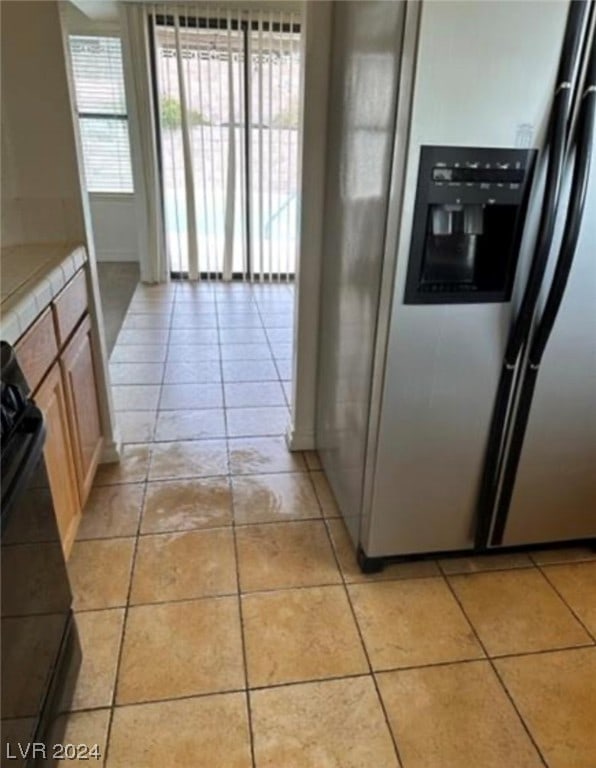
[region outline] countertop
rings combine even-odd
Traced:
[[[0,338],[13,345],[39,315],[44,310],[87,259],[86,251],[83,245],[75,243],[30,243],[10,246],[0,249],[0,287],[1,291],[0,312]]]

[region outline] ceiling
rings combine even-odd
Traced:
[[[102,23],[118,21],[118,7],[119,3],[115,0],[70,0],[70,3],[92,21]],[[234,8],[244,9],[255,8],[266,10],[276,8],[288,11],[300,11],[304,4],[298,0],[218,0],[217,6],[222,7],[230,6]],[[161,0],[159,6],[180,4],[173,0]],[[142,2],[142,0],[124,0],[128,2]],[[208,1],[197,5],[209,5]]]

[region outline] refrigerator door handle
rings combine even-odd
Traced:
[[[519,403],[511,435],[510,449],[505,465],[501,490],[490,544],[496,546],[502,543],[510,503],[512,496],[540,365],[560,308],[574,259],[583,217],[588,187],[591,159],[594,146],[596,99],[596,38],[592,43],[586,81],[587,86],[583,93],[579,119],[577,143],[569,201],[562,240],[550,289],[529,350]]]
[[[509,336],[505,354],[505,363],[515,365],[529,333],[546,268],[554,234],[567,146],[567,131],[573,96],[571,85],[581,47],[584,19],[589,11],[589,4],[581,0],[571,0],[566,31],[558,74],[552,113],[551,139],[545,189],[545,195],[540,218],[538,237],[528,279],[520,307]]]
[[[575,161],[570,196],[563,237],[550,290],[530,349],[528,361],[530,365],[539,367],[559,310],[573,263],[583,217],[588,187],[591,158],[594,147],[596,96],[596,38],[592,44],[588,71],[587,86],[583,93]]]
[[[554,235],[566,150],[568,125],[573,97],[572,89],[564,86],[572,81],[581,47],[584,22],[590,6],[582,0],[572,0],[569,9],[549,127],[549,151],[544,198],[541,213],[537,240],[527,282],[519,310],[509,334],[491,419],[477,506],[477,524],[474,547],[481,550],[487,546],[498,489],[498,481],[503,460],[504,436],[507,425],[512,395],[519,380],[516,371],[519,358],[530,332],[538,298],[542,284]]]

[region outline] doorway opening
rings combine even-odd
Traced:
[[[299,14],[265,10],[246,12],[205,8],[191,15],[152,13],[153,81],[159,139],[166,247],[172,276],[201,280],[264,282],[291,282],[295,273],[298,248],[299,175],[298,166],[300,136],[299,105],[301,80],[300,23]]]

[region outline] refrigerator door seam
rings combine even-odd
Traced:
[[[502,544],[517,473],[530,414],[539,368],[551,334],[566,290],[568,278],[572,268],[584,213],[589,179],[589,172],[594,140],[594,98],[584,100],[576,134],[577,148],[575,152],[571,194],[565,220],[564,234],[560,247],[555,270],[542,315],[537,324],[526,361],[526,373],[522,382],[518,408],[515,414],[510,447],[504,463],[504,475],[490,544],[494,546]],[[591,84],[596,79],[596,42],[592,42],[587,78]]]
[[[537,241],[531,266],[519,311],[511,326],[507,343],[492,416],[478,500],[475,545],[477,549],[485,549],[488,543],[502,482],[501,470],[507,463],[507,456],[503,452],[503,434],[513,436],[511,421],[516,409],[511,405],[521,402],[522,393],[516,391],[523,381],[523,367],[518,377],[514,377],[514,371],[527,346],[539,295],[551,250],[560,199],[561,183],[566,155],[567,126],[573,103],[571,88],[559,88],[555,89],[549,132],[547,173]],[[559,68],[560,83],[569,82],[576,68],[582,47],[582,33],[589,5],[572,0],[569,9]]]

